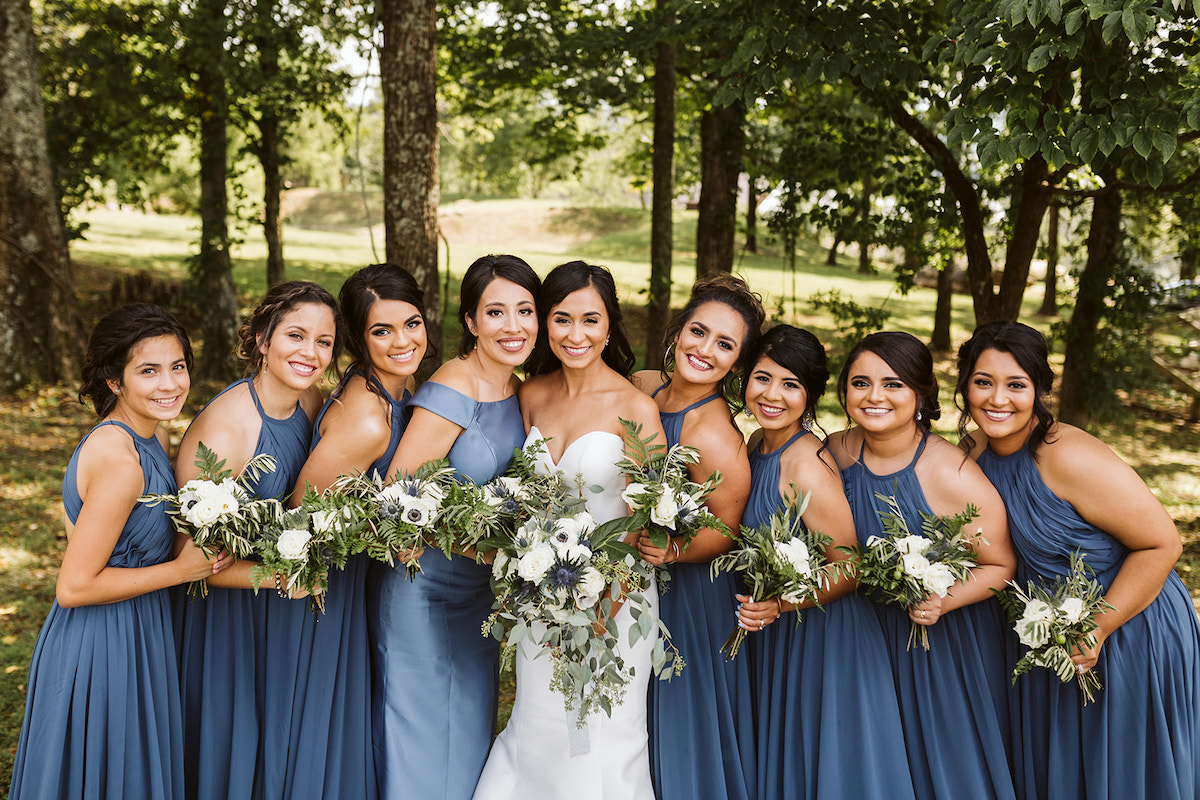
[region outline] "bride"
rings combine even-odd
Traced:
[[[643,436],[656,432],[664,440],[657,405],[627,380],[634,358],[623,327],[613,279],[606,269],[576,261],[554,268],[544,280],[538,302],[540,321],[538,341],[528,366],[532,377],[518,393],[527,432],[526,449],[546,440],[534,455],[539,471],[562,470],[569,482],[582,475],[581,485],[592,488],[585,501],[597,524],[629,513],[620,495],[626,483],[615,463],[623,457],[622,418],[643,424]],[[522,641],[516,663],[517,690],[511,718],[494,744],[474,795],[475,800],[548,800],[570,796],[574,800],[653,800],[648,754],[646,717],[653,637],[628,647],[629,610],[623,607],[615,613],[625,664],[634,669],[622,703],[613,707],[611,718],[599,711],[587,717],[584,727],[576,726],[577,711],[565,708],[563,695],[551,687],[552,663],[549,653],[540,653],[528,639]],[[646,594],[657,613],[657,591],[651,586]]]

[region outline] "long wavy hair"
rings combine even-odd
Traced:
[[[606,268],[577,260],[557,266],[543,279],[537,300],[539,327],[537,340],[527,365],[528,375],[546,374],[562,367],[561,363],[548,344],[547,321],[551,310],[562,302],[571,293],[590,286],[596,289],[604,304],[609,324],[609,340],[602,353],[603,361],[622,376],[629,377],[636,360],[626,332],[613,278]]]
[[[392,300],[410,303],[425,319],[424,292],[413,276],[400,266],[392,263],[381,263],[362,268],[345,281],[339,293],[339,303],[348,334],[345,338],[346,348],[352,359],[348,369],[358,369],[363,372],[369,391],[379,393],[372,380],[373,368],[367,350],[368,321],[370,310],[379,300]],[[436,355],[431,342],[427,346],[423,359]]]
[[[503,278],[528,291],[535,301],[539,294],[541,282],[534,270],[522,259],[514,255],[504,254],[489,254],[476,259],[467,270],[461,282],[458,320],[461,330],[458,355],[465,358],[475,346],[478,337],[471,333],[467,323],[467,318],[475,320],[483,294],[488,286],[497,278]]]
[[[837,385],[838,400],[846,412],[846,394],[851,368],[858,357],[867,351],[873,353],[883,360],[901,381],[915,392],[917,399],[916,424],[928,431],[941,414],[938,396],[938,385],[933,369],[932,355],[926,345],[914,336],[905,332],[892,331],[873,333],[866,336],[851,350],[839,374]]]

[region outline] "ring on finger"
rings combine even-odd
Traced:
[[[927,611],[923,609],[920,613],[921,618],[924,619],[928,617]]]
[[[765,625],[765,620],[760,618],[759,623],[759,629],[761,630],[763,629]]]

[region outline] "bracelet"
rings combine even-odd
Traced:
[[[672,547],[675,553],[675,562],[678,562],[681,556],[681,551],[678,542],[672,538],[671,543]]]
[[[781,597],[777,596],[776,598],[777,602],[777,606],[778,614],[781,616],[783,612],[782,607],[782,601]]]
[[[279,597],[283,599],[287,599],[288,595],[284,590],[282,586],[281,577],[279,573],[275,573],[274,579],[277,592]]]

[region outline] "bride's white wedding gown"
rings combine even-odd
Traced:
[[[601,710],[588,717],[584,728],[577,728],[577,710],[565,710],[563,696],[551,687],[552,661],[548,653],[538,654],[538,647],[527,639],[521,643],[516,660],[516,697],[509,722],[494,743],[474,795],[475,800],[653,800],[647,741],[647,692],[652,673],[651,653],[656,637],[641,640],[630,648],[626,632],[633,619],[624,605],[615,616],[626,665],[634,668],[623,703],[613,707],[611,719]],[[556,466],[543,446],[534,453],[538,472],[562,471],[571,484],[579,474],[585,487],[602,486],[600,493],[585,491],[587,507],[597,524],[629,513],[621,495],[626,483],[616,464],[623,456],[622,438],[606,431],[592,431],[569,443]],[[526,439],[526,449],[545,437],[534,426]],[[658,605],[656,589],[652,586],[645,592],[656,616]]]

